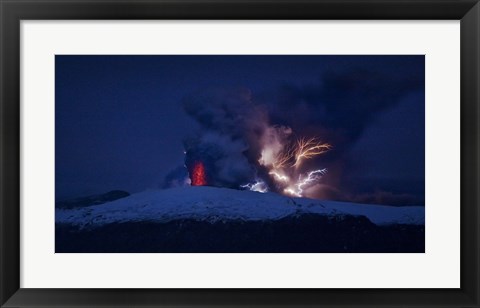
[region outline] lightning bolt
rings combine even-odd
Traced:
[[[306,188],[316,182],[326,173],[326,169],[313,170],[306,173],[300,173],[303,171],[300,167],[303,162],[316,156],[321,155],[330,150],[333,147],[328,143],[321,142],[317,137],[311,138],[297,138],[288,140],[276,138],[282,142],[272,143],[266,143],[262,150],[259,163],[267,168],[275,183],[275,187],[286,194],[298,197],[302,197]],[[261,187],[259,180],[255,183],[250,183],[241,187],[261,192],[266,185],[264,181]],[[294,179],[298,177],[298,181]]]
[[[296,150],[294,147],[290,146],[286,146],[286,148],[282,151],[275,157],[275,161],[273,164],[274,169],[281,169],[286,167],[291,166],[291,162],[295,157]]]
[[[270,173],[269,171],[269,174],[274,176],[276,180],[282,181],[283,182],[287,182],[289,181],[289,177],[285,175],[281,175],[281,174],[275,171],[271,171]]]
[[[319,141],[315,138],[305,139],[307,138],[302,138],[297,140],[297,144],[295,156],[295,162],[293,165],[294,167],[298,167],[304,159],[308,159],[313,157],[324,153],[331,149],[331,145],[327,143],[323,143]]]
[[[313,183],[317,181],[327,172],[326,168],[322,169],[321,169],[308,172],[306,177],[302,179],[301,175],[298,181],[294,185],[290,186],[285,189],[284,190],[285,193],[299,197],[302,197],[303,191],[304,189]]]
[[[268,192],[268,190],[267,186],[264,181],[258,180],[254,183],[249,183],[244,185],[240,185],[241,188],[243,188],[247,189],[251,191],[255,191],[257,192],[264,193]]]

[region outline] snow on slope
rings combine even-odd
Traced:
[[[185,218],[211,221],[236,219],[245,220],[276,220],[290,215],[308,213],[322,214],[332,216],[345,214],[366,216],[369,220],[378,225],[401,223],[406,224],[424,224],[424,206],[397,207],[317,200],[305,198],[292,198],[272,193],[262,193],[221,188],[200,186],[198,187],[186,187],[149,191],[133,194],[128,197],[103,204],[80,208],[64,210],[56,208],[56,223],[66,223],[81,226],[98,226],[109,223],[120,222],[154,221],[163,222]]]

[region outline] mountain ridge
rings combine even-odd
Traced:
[[[272,193],[262,193],[204,186],[182,187],[158,190],[152,190],[129,195],[116,200],[80,208],[56,208],[56,224],[68,224],[80,227],[97,227],[113,223],[138,222],[160,222],[164,223],[175,220],[188,219],[211,222],[235,220],[242,221],[277,220],[297,215],[314,214],[332,217],[344,215],[355,216],[364,216],[373,223],[379,225],[405,224],[424,225],[424,206],[397,207],[380,205],[362,204],[303,198],[294,198]]]

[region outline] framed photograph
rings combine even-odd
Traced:
[[[214,1],[0,0],[1,32],[1,280],[0,307],[99,306],[199,306],[438,307],[479,307],[479,141],[480,7],[477,1],[430,0],[426,1]]]

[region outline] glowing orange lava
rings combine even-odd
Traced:
[[[202,162],[195,162],[192,174],[192,179],[191,185],[194,186],[203,186],[207,185],[204,166]]]

